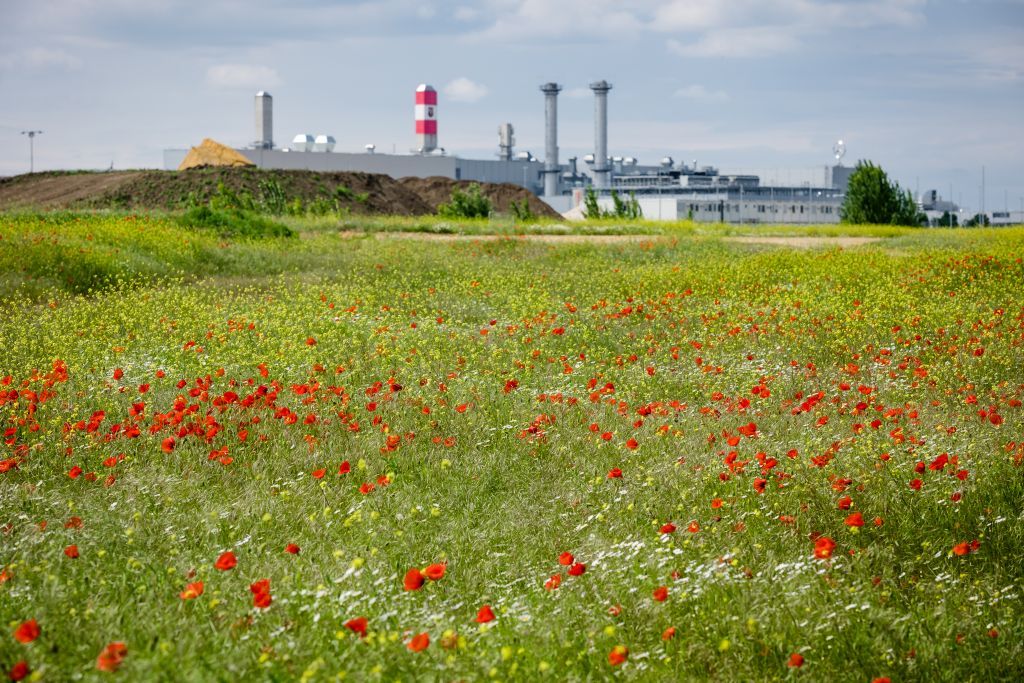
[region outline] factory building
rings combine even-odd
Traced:
[[[587,190],[594,190],[603,209],[614,205],[612,193],[636,196],[645,218],[667,220],[690,219],[702,222],[757,223],[836,223],[852,168],[837,163],[829,169],[823,186],[780,187],[762,186],[757,175],[722,175],[715,167],[678,164],[667,156],[656,165],[641,165],[635,158],[608,155],[608,97],[613,85],[603,80],[589,84],[594,94],[594,152],[580,159],[571,156],[564,165],[559,162],[557,115],[557,99],[562,87],[552,81],[539,87],[544,96],[545,157],[542,162],[527,152],[515,153],[512,123],[499,125],[499,147],[496,159],[466,159],[446,153],[439,145],[438,92],[427,83],[415,88],[414,117],[417,147],[408,154],[378,153],[373,145],[367,145],[362,153],[334,151],[336,140],[328,134],[297,134],[288,148],[275,146],[273,131],[273,101],[270,94],[261,90],[255,97],[256,140],[250,147],[236,150],[260,168],[381,173],[397,178],[441,176],[454,179],[493,183],[511,183],[527,188],[561,213],[578,215]],[[177,169],[188,149],[165,149],[164,168]]]

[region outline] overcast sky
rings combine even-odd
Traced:
[[[160,167],[163,148],[192,146],[207,136],[238,147],[254,140],[253,93],[264,88],[274,95],[276,143],[286,145],[296,133],[333,133],[341,150],[359,150],[372,141],[380,150],[406,152],[414,146],[413,94],[418,82],[432,83],[439,91],[439,144],[460,156],[493,158],[499,122],[514,124],[518,148],[543,157],[543,81],[562,83],[559,128],[562,159],[593,151],[593,101],[587,83],[604,78],[614,85],[609,101],[609,152],[652,164],[665,154],[732,172],[751,170],[793,182],[830,163],[833,143],[841,137],[848,145],[847,163],[871,158],[910,190],[935,188],[974,209],[979,206],[982,165],[987,169],[987,208],[1021,210],[1024,195],[1024,0],[461,0],[377,0],[370,2],[314,0],[0,0],[0,176],[28,170],[27,128],[46,131],[36,141],[36,169]]]

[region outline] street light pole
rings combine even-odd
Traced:
[[[30,130],[28,131],[21,131],[21,135],[27,135],[30,142],[30,173],[34,173],[34,137],[44,132],[40,130]]]

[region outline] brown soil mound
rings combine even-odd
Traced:
[[[21,208],[42,209],[53,209],[66,208],[78,202],[111,192],[140,174],[136,172],[78,173],[52,172],[43,172],[0,179],[0,210]]]
[[[193,203],[203,203],[216,193],[220,184],[237,195],[247,192],[256,197],[261,196],[263,187],[270,181],[278,185],[286,201],[300,200],[306,205],[321,200],[332,202],[354,214],[395,215],[429,215],[435,213],[439,205],[449,201],[454,188],[466,189],[473,183],[440,177],[394,179],[386,175],[357,172],[323,172],[303,170],[260,169],[253,167],[204,166],[181,171],[152,170],[115,172],[54,172],[30,174],[0,179],[0,210],[19,208],[50,209],[82,209],[180,210]],[[517,185],[478,183],[498,213],[510,213],[511,202],[526,200],[531,211],[538,217],[559,218],[558,214],[527,190]]]
[[[460,180],[437,176],[427,178],[409,177],[399,179],[400,183],[417,194],[432,207],[432,214],[442,204],[450,201],[453,190],[457,188],[466,191],[471,184],[479,184],[483,194],[490,199],[495,211],[499,213],[511,213],[511,202],[526,200],[531,212],[539,217],[561,218],[560,215],[535,195],[523,187],[508,183],[474,183],[474,181]]]

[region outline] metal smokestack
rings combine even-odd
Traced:
[[[255,128],[256,132],[255,147],[258,149],[273,149],[273,130],[272,97],[268,92],[260,91],[255,94]]]
[[[594,184],[596,188],[604,189],[610,187],[610,171],[608,162],[607,139],[607,93],[612,89],[612,85],[603,80],[590,83],[590,87],[595,93],[595,157],[593,170],[594,176]]]
[[[550,82],[539,87],[545,96],[545,156],[544,179],[544,196],[555,196],[558,192],[559,170],[557,136],[557,97],[562,88],[554,82]]]

